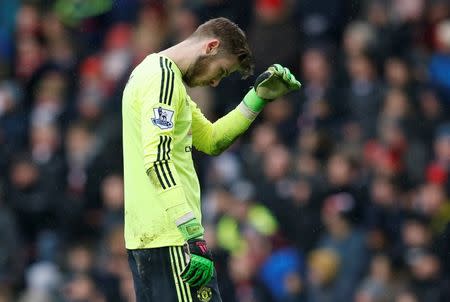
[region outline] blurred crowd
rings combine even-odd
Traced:
[[[302,90],[268,105],[249,131],[224,153],[216,158],[193,152],[201,182],[206,239],[213,253],[224,302],[450,302],[450,3],[445,0],[253,0],[89,0],[4,0],[0,7],[0,302],[132,302],[135,298],[123,240],[123,186],[121,144],[121,95],[129,73],[145,56],[185,39],[205,20],[221,16],[230,18],[246,31],[255,59],[256,75],[275,62],[289,67],[302,81]],[[216,88],[203,87],[189,89],[189,93],[212,122],[236,106],[255,78],[244,80],[233,74]]]

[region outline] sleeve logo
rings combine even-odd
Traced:
[[[166,109],[161,108],[163,107],[153,108],[154,114],[154,118],[151,118],[152,123],[156,126],[163,130],[172,128],[173,126],[172,118],[173,118],[174,111]]]

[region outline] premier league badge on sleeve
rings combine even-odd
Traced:
[[[174,111],[166,109],[161,108],[163,107],[153,108],[155,118],[151,118],[152,123],[156,126],[163,130],[169,129],[173,127],[173,123],[172,120],[174,112]]]

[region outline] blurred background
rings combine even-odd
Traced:
[[[206,238],[214,256],[224,302],[450,302],[450,2],[445,0],[238,0],[89,0],[37,0],[31,1],[3,0],[0,7],[0,302],[131,302],[135,299],[123,241],[123,191],[121,129],[121,95],[129,73],[145,56],[185,39],[205,20],[221,16],[230,18],[246,30],[255,57],[256,75],[275,62],[290,67],[303,83],[302,90],[268,105],[249,131],[226,152],[216,158],[194,153],[201,184]],[[218,88],[189,88],[189,93],[212,122],[236,106],[255,78],[243,81],[235,74],[223,81]]]

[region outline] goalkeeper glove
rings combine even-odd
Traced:
[[[267,70],[257,77],[253,88],[248,92],[244,98],[244,102],[247,106],[249,108],[255,112],[260,112],[267,103],[292,91],[299,89],[301,85],[299,81],[291,73],[288,68],[283,67],[279,64],[275,64],[270,66]]]
[[[212,278],[214,274],[214,265],[212,260],[212,256],[206,244],[206,241],[202,239],[204,229],[196,218],[194,218],[178,226],[178,228],[187,242],[189,250],[190,258],[189,262],[180,275],[184,282],[188,283],[191,287],[199,287],[207,284]]]

